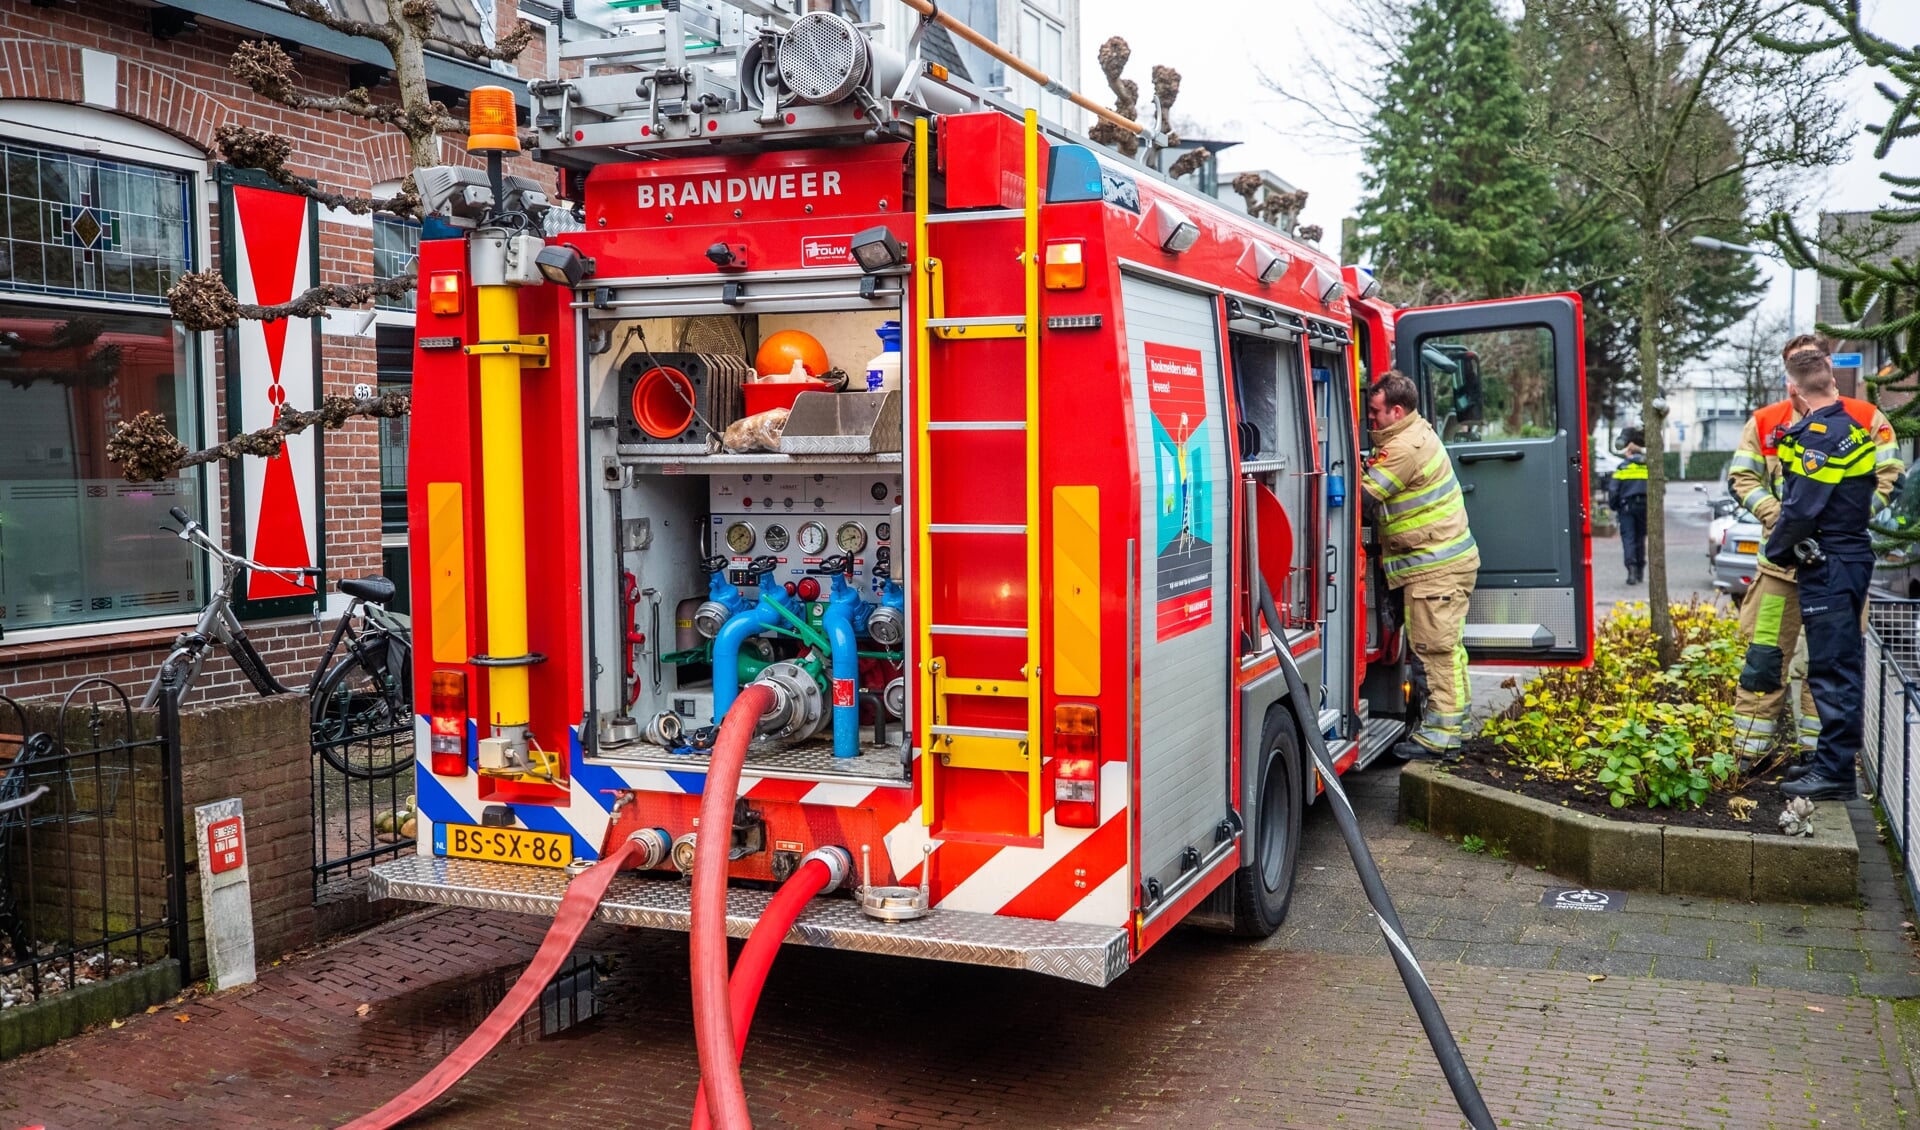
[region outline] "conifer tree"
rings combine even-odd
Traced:
[[[1367,167],[1356,240],[1385,284],[1420,283],[1422,298],[1483,298],[1517,294],[1540,272],[1544,255],[1538,220],[1549,203],[1549,181],[1542,169],[1516,152],[1528,132],[1528,105],[1513,52],[1513,32],[1489,0],[1421,0],[1410,10],[1405,51],[1390,63],[1379,103],[1368,126],[1364,155]]]

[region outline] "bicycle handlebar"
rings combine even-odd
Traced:
[[[215,542],[197,522],[192,521],[182,508],[176,507],[170,509],[169,514],[184,525],[179,535],[225,562],[254,571],[287,578],[298,577],[322,577],[325,570],[309,567],[278,567],[266,565],[227,550]]]

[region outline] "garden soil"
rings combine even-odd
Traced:
[[[1547,779],[1508,762],[1511,756],[1499,744],[1475,737],[1463,743],[1463,759],[1450,768],[1457,776],[1567,808],[1615,820],[1682,827],[1782,835],[1778,821],[1788,799],[1779,791],[1781,763],[1774,771],[1749,781],[1736,791],[1713,790],[1703,808],[1683,811],[1634,805],[1614,809],[1604,788],[1597,785]],[[1745,821],[1736,818],[1727,802],[1737,796],[1757,802]]]

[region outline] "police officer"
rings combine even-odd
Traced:
[[[1624,462],[1612,475],[1607,488],[1608,506],[1615,512],[1621,537],[1627,585],[1635,585],[1643,582],[1646,564],[1648,473],[1644,450],[1644,432],[1636,427],[1627,429],[1624,435]]]
[[[1789,675],[1800,687],[1796,702],[1798,759],[1787,771],[1789,779],[1810,770],[1821,725],[1805,676],[1794,559],[1771,559],[1760,555],[1751,585],[1739,608],[1739,625],[1747,655],[1734,702],[1735,751],[1743,773],[1762,763],[1773,746]],[[1730,495],[1760,522],[1764,536],[1771,533],[1780,511],[1784,475],[1777,444],[1802,413],[1795,397],[1789,396],[1753,412],[1726,470]],[[1892,494],[1902,470],[1893,429],[1886,417],[1872,404],[1843,396],[1839,400],[1854,422],[1871,430],[1876,446],[1877,511]],[[1780,353],[1783,366],[1793,354],[1811,347],[1830,354],[1828,340],[1811,333],[1790,338]]]
[[[1855,761],[1863,739],[1864,647],[1861,619],[1874,562],[1868,530],[1876,489],[1876,443],[1870,429],[1855,421],[1841,402],[1827,356],[1815,347],[1795,352],[1786,362],[1803,417],[1779,440],[1778,453],[1785,477],[1781,509],[1764,550],[1769,560],[1798,562],[1799,605],[1808,654],[1808,680],[1822,725],[1810,771],[1780,786],[1786,795],[1814,799],[1852,799],[1855,795]]]

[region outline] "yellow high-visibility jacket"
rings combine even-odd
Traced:
[[[1770,535],[1780,507],[1784,476],[1777,452],[1778,441],[1799,418],[1790,400],[1782,400],[1756,410],[1746,423],[1742,437],[1727,466],[1727,485],[1731,496],[1759,519],[1765,533]],[[1872,404],[1853,398],[1841,397],[1850,417],[1868,430],[1876,447],[1876,480],[1875,511],[1887,503],[1903,470],[1893,428],[1883,413]],[[1774,563],[1761,554],[1757,563],[1760,571],[1791,581],[1796,577],[1793,567]]]

